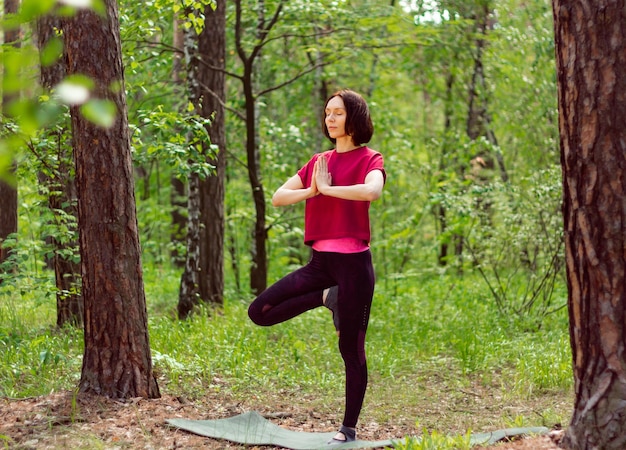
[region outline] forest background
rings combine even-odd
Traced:
[[[367,98],[376,130],[370,146],[384,153],[388,179],[383,197],[372,205],[372,245],[378,280],[368,344],[372,385],[365,423],[397,423],[404,434],[462,433],[521,425],[556,426],[569,417],[572,379],[563,266],[561,199],[552,13],[549,1],[413,2],[288,2],[284,6],[254,67],[256,138],[263,191],[267,197],[315,153],[331,147],[322,137],[320,115],[326,95],[348,86]],[[235,47],[235,3],[241,4],[244,45],[254,45],[259,20],[276,12],[279,2],[228,2],[226,14],[226,170],[223,299],[183,322],[177,313],[185,235],[177,235],[172,216],[186,209],[176,197],[176,186],[196,173],[211,176],[211,168],[191,159],[193,131],[203,124],[190,108],[185,83],[176,77],[175,13],[181,11],[173,1],[119,2],[129,121],[132,131],[137,207],[153,358],[162,392],[195,399],[218,394],[250,409],[305,397],[315,410],[340,411],[342,376],[329,314],[318,310],[274,329],[256,329],[246,320],[245,309],[253,297],[254,230],[258,220],[249,177],[250,161],[246,152],[245,92],[240,74],[245,69]],[[3,156],[16,158],[19,204],[19,233],[3,244],[12,249],[0,290],[0,358],[0,394],[9,399],[75,389],[82,359],[81,327],[66,324],[61,332],[55,329],[57,285],[48,263],[52,241],[75,242],[76,220],[51,208],[42,174],[58,148],[71,146],[67,116],[56,117],[53,140],[34,115],[31,123],[16,123],[20,130],[31,134],[19,153],[6,133],[16,129],[6,125]],[[268,208],[264,214],[269,283],[308,260],[308,251],[302,243],[302,205],[283,209]],[[106,105],[95,105],[95,116],[107,118]],[[187,23],[201,28],[194,13]],[[12,66],[5,51],[5,71]],[[323,62],[309,71],[311,60]],[[28,69],[23,80],[36,78]]]

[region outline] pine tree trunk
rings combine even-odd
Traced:
[[[225,76],[223,71],[225,66],[225,3],[219,2],[215,11],[208,5],[205,10],[205,27],[198,37],[191,30],[186,32],[184,46],[188,68],[188,85],[190,93],[190,101],[196,106],[198,114],[205,118],[214,117],[208,129],[211,143],[203,143],[203,150],[208,162],[215,167],[215,172],[204,181],[194,174],[191,178],[189,187],[187,253],[185,268],[182,276],[178,307],[179,318],[186,318],[199,302],[223,304],[224,276],[224,187],[226,163],[224,117]],[[217,147],[218,151],[214,153],[211,146]]]
[[[561,156],[564,194],[563,205],[570,328],[575,380],[575,401],[573,417],[562,444],[572,450],[592,449],[619,450],[626,448],[626,304],[624,300],[626,293],[626,202],[626,167],[624,163],[626,151],[626,97],[626,79],[623,75],[626,71],[626,13],[623,2],[604,0],[593,3],[553,1],[555,28]]]
[[[0,265],[8,258],[9,254],[8,250],[3,244],[7,237],[12,234],[17,233],[18,221],[17,211],[18,207],[18,193],[16,185],[4,180],[0,179]],[[4,40],[5,44],[12,44],[17,47],[21,44],[19,43],[20,35],[20,27],[13,29],[8,29],[4,30]],[[8,15],[17,13],[19,8],[19,0],[4,0],[4,14]],[[12,93],[3,92],[2,97],[2,109],[5,110],[8,104],[14,99],[15,95]],[[0,266],[0,283],[2,283],[3,276],[2,275],[3,270]],[[14,166],[9,171],[14,172]]]
[[[134,185],[121,53],[117,4],[116,0],[104,0],[105,10],[104,17],[88,10],[81,10],[67,22],[65,30],[66,54],[69,74],[85,74],[95,81],[94,97],[113,101],[119,114],[111,128],[103,128],[86,120],[76,105],[71,108],[78,197],[79,229],[85,315],[85,348],[79,390],[115,398],[141,397],[154,398],[161,396],[153,373],[148,333],[147,316],[135,204]]]
[[[55,277],[57,310],[57,327],[62,328],[65,324],[82,325],[83,321],[83,302],[80,290],[80,264],[75,262],[71,254],[78,249],[78,241],[63,242],[53,237],[52,242],[54,256],[52,262]],[[49,158],[49,167],[54,169],[53,173],[46,176],[40,175],[40,182],[47,186],[48,205],[53,214],[58,216],[58,211],[63,211],[65,216],[77,218],[76,199],[77,195],[75,185],[71,147],[63,142],[63,133],[59,132],[56,137],[58,142],[55,148],[50,148],[45,152],[46,156],[54,153],[55,158]],[[39,19],[37,25],[37,43],[40,51],[48,44],[49,40],[55,36],[56,30],[61,30],[63,25],[60,18],[52,15],[46,15]],[[49,91],[62,81],[67,72],[65,61],[63,58],[51,65],[41,66],[40,71],[40,79],[42,87]],[[48,134],[53,137],[53,130]],[[69,129],[64,131],[69,134]]]
[[[215,168],[215,173],[200,183],[201,220],[202,224],[201,231],[200,269],[200,297],[203,301],[215,304],[223,304],[224,278],[224,233],[225,225],[224,208],[226,161],[225,117],[223,104],[225,97],[225,77],[224,73],[226,52],[225,32],[226,14],[225,2],[218,2],[215,11],[209,6],[205,8],[205,27],[199,38],[199,52],[202,62],[199,66],[199,78],[203,87],[201,115],[206,118],[214,116],[209,131],[211,142],[218,150],[217,154],[209,156],[209,161]],[[211,153],[205,145],[205,154]]]

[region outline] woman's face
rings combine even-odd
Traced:
[[[327,128],[329,136],[334,139],[340,139],[347,136],[345,131],[345,127],[347,115],[343,99],[339,96],[335,96],[328,101],[325,110],[325,124]]]

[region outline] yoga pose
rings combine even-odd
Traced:
[[[323,132],[335,145],[334,149],[316,155],[274,193],[272,200],[274,206],[288,205],[306,200],[304,242],[312,248],[312,257],[306,265],[278,281],[258,296],[249,307],[249,317],[257,325],[268,326],[285,321],[311,309],[324,305],[332,311],[334,323],[339,339],[339,349],[345,365],[345,411],[341,428],[328,444],[338,444],[356,440],[356,427],[362,406],[368,379],[365,350],[365,338],[374,290],[375,278],[369,245],[370,237],[369,205],[381,196],[386,177],[382,155],[366,146],[374,133],[367,103],[359,94],[350,90],[342,90],[333,94],[325,103]]]

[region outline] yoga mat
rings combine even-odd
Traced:
[[[327,432],[321,433],[293,431],[274,424],[255,411],[251,411],[243,414],[223,419],[207,420],[169,419],[165,421],[171,426],[203,436],[218,439],[224,439],[236,443],[251,445],[271,445],[296,450],[312,450],[333,448],[340,449],[359,449],[393,447],[393,440],[369,441],[358,440],[353,442],[338,445],[328,446],[327,443],[337,432]],[[476,445],[490,445],[506,438],[528,434],[543,434],[549,431],[546,427],[535,427],[533,428],[513,428],[487,433],[480,433],[471,436],[471,444]],[[401,442],[405,437],[395,440]]]

